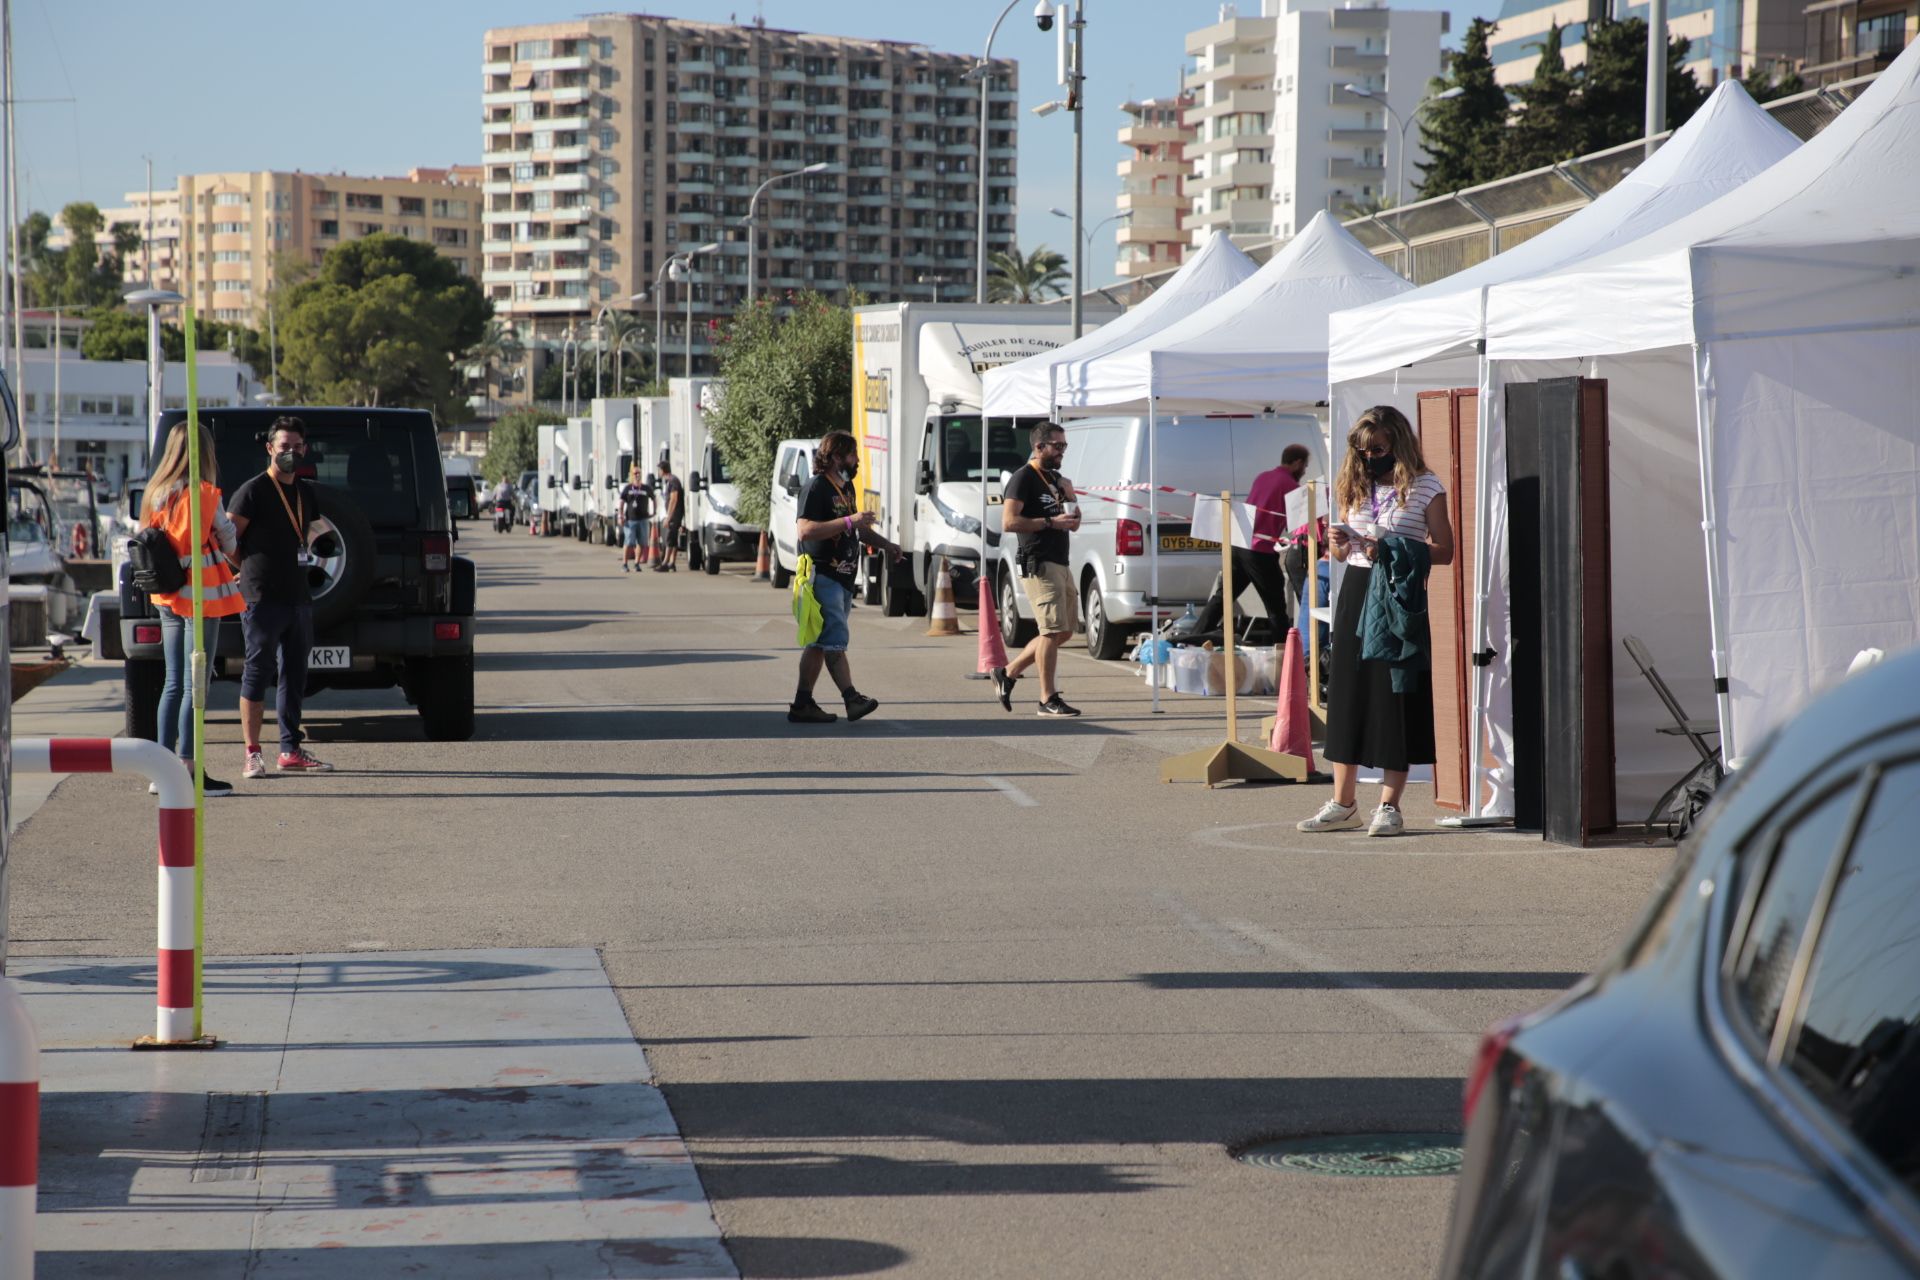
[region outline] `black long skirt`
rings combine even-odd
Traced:
[[[1328,719],[1322,755],[1331,762],[1401,772],[1416,764],[1431,764],[1436,756],[1430,673],[1416,672],[1410,690],[1398,694],[1392,688],[1392,668],[1385,662],[1361,660],[1359,631],[1372,569],[1347,565],[1335,607],[1328,679]]]

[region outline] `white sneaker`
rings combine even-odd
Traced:
[[[265,777],[267,773],[267,768],[261,752],[257,751],[250,751],[246,753],[242,776],[246,779],[256,779]]]
[[[1373,837],[1396,836],[1404,833],[1404,819],[1397,807],[1383,803],[1375,811],[1367,830],[1367,835]]]
[[[1358,815],[1357,805],[1342,805],[1334,800],[1328,800],[1315,816],[1296,824],[1296,829],[1303,832],[1316,832],[1355,829],[1363,825]]]

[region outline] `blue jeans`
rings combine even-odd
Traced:
[[[623,548],[644,548],[648,541],[648,519],[624,521],[623,530]]]
[[[822,630],[814,642],[807,647],[820,649],[827,652],[842,652],[847,649],[850,637],[848,619],[851,602],[851,591],[840,583],[816,571],[813,580],[814,595],[822,613]]]
[[[165,671],[157,712],[158,744],[186,760],[193,760],[192,699],[190,695],[191,641],[191,621],[162,606],[159,610]],[[203,650],[211,661],[218,619],[205,618],[203,634]]]
[[[264,600],[247,608],[240,618],[246,649],[239,696],[250,701],[262,701],[277,666],[277,696],[276,713],[282,753],[298,752],[302,739],[299,727],[313,633],[311,606],[283,604]]]

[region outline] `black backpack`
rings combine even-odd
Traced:
[[[166,531],[158,525],[149,525],[138,530],[128,541],[128,557],[133,585],[146,594],[174,594],[188,586],[187,574]]]

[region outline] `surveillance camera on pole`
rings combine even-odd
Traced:
[[[1034,16],[1038,29],[1042,32],[1047,32],[1053,29],[1055,20],[1055,7],[1051,0],[1039,0],[1035,9]]]

